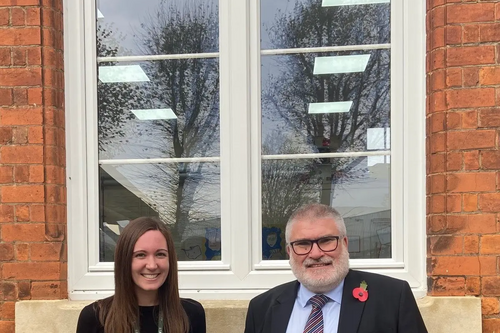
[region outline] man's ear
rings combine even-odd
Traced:
[[[343,239],[344,245],[347,250],[348,248],[348,238],[346,235]]]
[[[290,245],[287,244],[286,246],[286,250],[289,257],[290,257]]]

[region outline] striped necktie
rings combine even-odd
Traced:
[[[310,298],[309,302],[312,304],[312,309],[305,327],[304,333],[323,333],[323,329],[324,327],[323,322],[323,318],[322,307],[330,300],[326,295],[320,294],[321,295],[316,295]]]

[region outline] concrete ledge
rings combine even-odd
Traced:
[[[429,333],[481,333],[481,302],[479,298],[471,297],[425,297],[417,301]],[[57,301],[25,301],[17,302],[15,315],[16,325],[15,333],[62,333],[75,332],[77,320],[81,309],[91,302],[59,300]],[[207,319],[207,332],[228,333],[239,333],[243,331],[244,323],[248,301],[232,301],[220,300],[208,301],[201,301],[206,311]]]

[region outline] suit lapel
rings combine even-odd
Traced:
[[[364,303],[353,297],[352,292],[354,288],[359,287],[362,281],[362,277],[357,272],[350,270],[345,279],[340,314],[338,332],[341,333],[346,332],[353,333],[357,332],[365,305],[365,301]],[[368,291],[369,293],[369,286]]]
[[[274,305],[271,310],[271,333],[285,333],[287,328],[288,324],[293,308],[297,294],[298,290],[299,283],[297,281],[291,284],[282,294],[277,297]]]

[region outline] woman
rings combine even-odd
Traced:
[[[199,302],[189,299],[180,299],[178,289],[178,276],[176,255],[171,234],[164,223],[155,218],[141,217],[130,222],[123,230],[118,240],[115,252],[115,292],[114,296],[95,302],[85,307],[80,314],[76,333],[206,333],[205,311]]]

